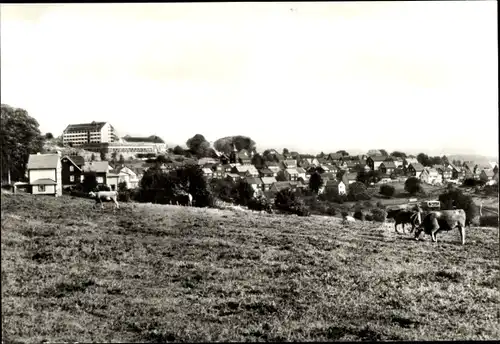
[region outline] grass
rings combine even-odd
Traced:
[[[209,341],[428,340],[488,340],[500,338],[499,315],[500,302],[497,228],[472,228],[468,233],[465,247],[460,245],[458,232],[439,234],[437,244],[429,241],[415,242],[410,235],[396,234],[392,224],[357,223],[344,228],[336,218],[283,216],[237,211],[140,204],[123,204],[120,210],[91,211],[91,201],[64,196],[60,198],[37,198],[30,195],[2,195],[2,336],[4,341],[43,342],[130,342]]]

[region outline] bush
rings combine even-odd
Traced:
[[[395,192],[395,190],[394,186],[385,184],[381,186],[380,189],[379,193],[384,196],[389,197],[390,197],[394,196]]]
[[[272,213],[272,206],[270,202],[264,197],[262,196],[258,196],[258,197],[250,199],[248,202],[248,207],[250,210],[263,211],[267,211],[268,213]]]
[[[411,177],[407,179],[405,183],[404,190],[413,195],[424,192],[420,179],[419,179],[415,177]]]
[[[363,221],[365,221],[365,215],[361,210],[357,210],[356,212],[355,210],[353,217],[358,220]]]
[[[337,213],[337,209],[335,207],[331,206],[330,206],[326,209],[326,213],[330,216],[335,216]]]
[[[349,185],[348,200],[353,201],[365,200],[369,200],[372,198],[368,195],[366,185],[360,182],[355,182]]]
[[[288,188],[278,192],[275,199],[275,204],[276,208],[283,211],[292,213],[296,214],[300,216],[309,216],[310,214],[309,210],[307,209],[302,201],[296,198],[295,194]]]
[[[376,204],[377,208],[381,209],[386,210],[386,206],[380,201],[379,200]]]
[[[371,213],[373,221],[380,222],[385,222],[385,221],[387,217],[387,212],[384,210],[377,208],[373,208],[371,211]]]
[[[484,191],[486,195],[491,196],[497,196],[498,198],[499,193],[498,184],[494,184],[496,185],[486,185],[483,190]]]

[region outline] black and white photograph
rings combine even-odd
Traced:
[[[1,281],[2,343],[70,343],[468,341],[500,341],[498,18],[497,0],[476,1],[165,2],[153,3],[2,3],[0,8],[1,188]]]

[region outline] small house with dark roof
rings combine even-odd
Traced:
[[[371,170],[378,170],[380,166],[387,158],[386,156],[378,155],[374,155],[372,156],[368,156],[366,160],[366,164],[370,167]]]
[[[255,177],[246,177],[244,180],[255,190],[253,191],[261,190],[263,185],[261,178]]]
[[[69,156],[65,155],[67,156],[62,157],[61,161],[62,167],[61,165],[62,171],[61,170],[62,178],[62,183],[63,187],[75,185],[83,181],[83,175],[82,168],[85,163],[84,158],[80,156]]]
[[[389,175],[393,173],[397,166],[395,165],[394,161],[385,161],[381,163],[379,167],[379,171],[384,174],[388,174]]]
[[[32,194],[39,195],[53,195],[57,197],[62,195],[62,168],[61,159],[59,154],[42,154],[38,153],[29,155],[27,169],[28,179]]]
[[[418,163],[411,163],[407,168],[407,173],[411,176],[419,178],[421,174],[424,170],[424,166],[422,164]]]
[[[262,189],[265,191],[269,191],[272,185],[277,182],[276,178],[274,177],[261,177],[262,185]]]
[[[260,169],[259,172],[260,177],[274,177],[275,175],[273,171],[272,171],[268,168],[262,168],[264,169]]]

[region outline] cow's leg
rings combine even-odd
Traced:
[[[458,228],[460,233],[461,241],[462,245],[466,244],[465,243],[465,226],[461,224],[458,224]]]
[[[433,242],[437,242],[436,235],[440,228],[437,219],[434,219],[432,222],[431,237]]]
[[[405,233],[405,222],[402,223],[402,229],[404,235]]]
[[[398,223],[396,221],[395,223],[395,232],[398,233],[399,233],[397,229],[397,227]]]

